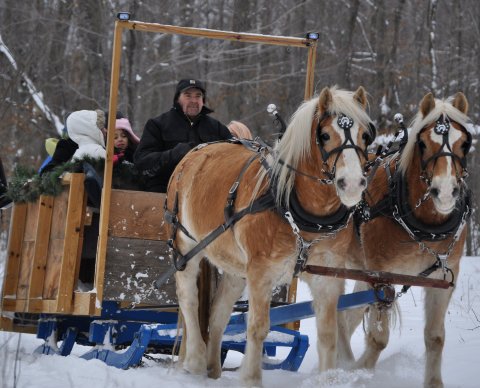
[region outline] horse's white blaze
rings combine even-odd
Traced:
[[[361,200],[363,191],[366,186],[361,182],[364,181],[363,171],[360,158],[356,150],[350,148],[343,151],[340,157],[343,161],[343,166],[337,166],[335,181],[337,192],[342,202],[347,206],[354,206]],[[354,123],[354,125],[350,130],[352,139],[358,139],[359,127],[358,123]],[[345,134],[344,130],[337,126],[336,120],[333,126],[342,139],[342,144],[345,140]],[[337,183],[341,178],[344,184],[341,188]]]
[[[438,190],[438,194],[432,198],[437,211],[442,214],[448,215],[452,211],[454,210],[457,198],[454,194],[454,190],[458,188],[458,184],[456,176],[454,163],[451,157],[442,158],[447,162],[444,164],[445,168],[443,171],[435,171],[435,175],[432,180],[431,188]],[[451,147],[462,135],[460,131],[450,128],[448,141]],[[432,141],[438,144],[443,144],[443,136],[432,131],[430,137]]]

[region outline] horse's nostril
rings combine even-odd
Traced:
[[[367,180],[364,178],[363,177],[360,181],[360,186],[365,187],[366,187],[367,183]]]
[[[460,192],[459,188],[457,187],[454,188],[452,193],[453,197],[458,197]]]
[[[338,179],[336,183],[338,188],[342,190],[345,190],[346,184],[345,179],[343,178],[339,178],[341,179]]]
[[[437,188],[431,188],[430,191],[431,196],[435,197],[436,199],[439,195],[439,189]]]

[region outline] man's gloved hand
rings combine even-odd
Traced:
[[[192,143],[178,143],[171,151],[172,157],[177,163],[193,148],[194,144]]]

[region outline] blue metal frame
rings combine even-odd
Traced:
[[[102,312],[100,316],[42,315],[38,326],[37,337],[44,339],[45,343],[36,349],[37,353],[48,354],[69,355],[75,343],[95,347],[80,357],[84,359],[99,359],[109,365],[124,369],[139,364],[149,346],[173,347],[176,337],[178,314],[171,312],[165,312],[147,309],[121,309],[118,302],[105,301],[102,305]],[[268,336],[264,344],[264,352],[266,356],[274,357],[278,347],[288,347],[291,349],[284,361],[263,362],[263,369],[280,369],[297,371],[301,364],[309,346],[308,336],[301,334],[297,331],[284,328],[278,325],[313,317],[314,313],[311,301],[270,308],[270,333],[281,333],[283,340],[269,340]],[[229,336],[247,332],[248,312],[232,315],[224,334],[222,363],[228,350],[233,350],[245,353],[246,338],[239,340],[228,339]],[[340,296],[337,306],[339,311],[381,301],[384,297],[384,293],[381,289],[364,291]],[[55,337],[63,342],[59,348],[51,341]],[[113,350],[120,345],[128,348],[120,352]]]

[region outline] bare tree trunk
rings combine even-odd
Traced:
[[[437,96],[440,92],[438,89],[438,76],[437,61],[435,49],[436,31],[436,22],[437,0],[430,0],[429,3],[428,17],[429,37],[428,41],[429,45],[429,52],[431,67],[431,89]]]

